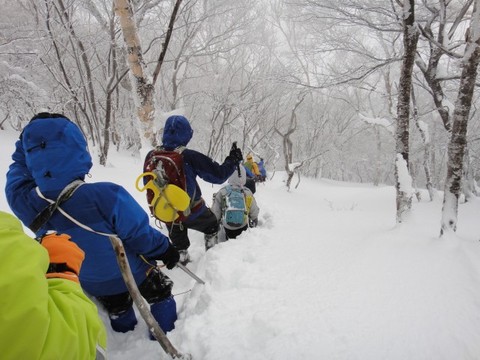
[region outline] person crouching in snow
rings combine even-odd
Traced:
[[[2,306],[0,320],[0,349],[2,359],[64,359],[81,360],[106,359],[106,331],[95,305],[84,293],[80,287],[78,277],[84,257],[84,252],[71,241],[69,235],[52,233],[42,238],[40,244],[24,233],[21,222],[11,214],[0,211],[0,290]]]
[[[228,180],[228,184],[221,188],[218,192],[214,194],[212,207],[212,211],[224,228],[227,239],[234,239],[249,227],[256,227],[258,223],[259,208],[251,190],[245,186],[246,180],[246,169],[241,165],[238,170],[231,175]]]
[[[39,237],[51,230],[69,234],[74,242],[86,253],[79,279],[82,288],[100,302],[108,312],[112,329],[118,332],[132,331],[138,322],[133,306],[133,300],[129,293],[108,235],[113,233],[122,240],[132,273],[142,295],[150,305],[150,310],[164,332],[172,330],[177,317],[175,301],[171,293],[173,282],[156,267],[156,260],[162,260],[168,269],[174,268],[179,259],[179,254],[167,237],[149,224],[149,216],[124,187],[110,182],[84,183],[85,177],[92,167],[92,160],[87,148],[87,142],[79,127],[62,114],[39,113],[25,126],[12,156],[13,162],[8,170],[5,193],[10,207],[17,217]],[[73,185],[79,185],[55,210],[40,223],[36,221],[53,202],[62,197],[66,189],[73,189]]]

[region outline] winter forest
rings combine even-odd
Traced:
[[[145,154],[158,143],[165,119],[172,114],[186,115],[195,131],[190,146],[221,163],[235,141],[242,151],[264,159],[269,176],[258,192],[262,224],[239,240],[221,244],[206,255],[200,245],[193,246],[193,269],[208,281],[204,288],[192,287],[181,271],[172,271],[181,310],[176,332],[169,335],[177,345],[203,359],[361,359],[479,359],[478,221],[480,166],[480,116],[477,72],[480,59],[480,0],[0,0],[0,143],[3,152],[1,164],[6,173],[15,137],[36,113],[43,111],[62,113],[74,120],[85,134],[94,160],[94,174],[131,189]],[[161,349],[144,338],[145,326],[124,338],[109,332],[110,354],[114,359],[147,358]],[[202,182],[208,201],[216,189]],[[146,208],[143,193],[134,195]],[[292,284],[298,294],[278,284]],[[411,227],[394,227],[410,220]],[[293,247],[291,239],[305,241]],[[294,209],[291,215],[279,205]]]
[[[288,175],[287,187],[299,186],[301,176],[377,184],[395,184],[397,189],[397,220],[401,222],[419,188],[427,188],[432,199],[436,190],[448,189],[441,228],[455,228],[458,200],[476,195],[476,171],[480,165],[479,122],[474,91],[479,54],[478,1],[468,0],[367,0],[322,1],[178,0],[118,0],[110,1],[84,0],[4,1],[2,5],[0,129],[21,129],[39,109],[68,114],[79,122],[101,164],[107,164],[111,151],[126,149],[134,154],[156,143],[155,133],[169,113],[181,112],[190,118],[196,131],[195,145],[215,160],[224,157],[233,141],[238,141],[243,151],[260,154],[271,169],[285,170]]]

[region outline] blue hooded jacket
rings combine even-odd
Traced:
[[[193,134],[193,130],[188,120],[184,116],[178,115],[174,115],[167,118],[164,128],[162,138],[162,143],[163,147],[167,150],[173,150],[181,146],[186,146],[192,138]]]
[[[92,166],[91,159],[84,136],[76,125],[65,117],[51,117],[44,116],[33,120],[24,128],[12,157],[13,161],[8,171],[5,191],[8,203],[15,214],[26,226],[30,225],[35,217],[48,205],[47,201],[38,196],[36,186],[47,199],[56,200],[63,188],[74,180],[83,179]],[[134,278],[140,284],[146,277],[146,273],[151,266],[144,262],[138,255],[142,255],[149,259],[158,259],[168,249],[170,239],[149,225],[149,218],[146,212],[124,188],[116,184],[107,182],[85,183],[78,188],[71,197],[59,207],[76,220],[98,232],[117,235],[123,242]],[[112,245],[107,237],[85,230],[68,219],[57,210],[36,235],[41,235],[48,230],[69,234],[72,238],[84,251],[86,256],[79,276],[82,287],[93,296],[112,295],[127,291]]]
[[[187,191],[194,204],[201,202],[201,206],[195,206],[187,220],[192,220],[199,216],[206,208],[204,201],[202,201],[202,193],[199,185],[196,179],[197,176],[210,183],[215,184],[223,184],[236,169],[236,162],[228,156],[222,164],[216,162],[207,156],[197,151],[189,149],[184,149],[182,153],[184,161],[187,187]],[[193,136],[193,130],[187,118],[180,115],[174,115],[167,118],[162,137],[162,146],[167,150],[173,150],[179,147],[186,146]]]

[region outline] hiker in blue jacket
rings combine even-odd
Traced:
[[[247,167],[246,167],[244,163],[242,166],[245,170],[246,174],[246,179],[245,186],[253,193],[251,194],[255,194],[256,190],[256,184],[254,175],[252,171]]]
[[[267,172],[266,174],[266,169],[264,163],[264,159],[262,158],[261,157],[260,162],[257,163],[260,173],[259,181],[261,182],[265,182],[266,180]]]
[[[155,260],[162,260],[170,270],[179,261],[179,254],[167,237],[149,225],[149,216],[127,191],[119,185],[107,182],[87,183],[83,181],[92,166],[92,160],[87,148],[87,143],[80,129],[65,116],[58,114],[40,113],[33,118],[21,134],[12,157],[13,161],[7,174],[6,191],[7,200],[12,210],[21,221],[39,236],[50,230],[68,234],[86,254],[79,277],[82,288],[98,300],[107,309],[112,327],[115,331],[126,332],[134,329],[137,319],[132,305],[133,301],[125,284],[108,234],[115,234],[122,240],[132,272],[141,293],[151,306],[152,313],[165,333],[173,329],[176,318],[176,304],[171,293],[173,282],[156,267]],[[48,217],[39,222],[37,216],[52,202],[63,196],[65,188],[75,189],[73,193]]]
[[[180,261],[185,264],[190,260],[188,250],[190,243],[188,236],[188,228],[205,233],[205,246],[207,250],[217,243],[218,223],[217,218],[205,204],[199,184],[196,180],[197,176],[212,184],[223,184],[237,168],[243,157],[240,149],[232,147],[231,151],[222,164],[216,162],[207,156],[195,150],[185,148],[193,136],[193,130],[186,117],[179,115],[174,115],[167,118],[163,131],[161,148],[172,151],[181,148],[183,158],[186,181],[186,190],[191,199],[190,214],[185,219],[177,220],[172,223],[167,223],[170,238],[180,254]],[[146,156],[145,163],[146,165],[152,152]]]

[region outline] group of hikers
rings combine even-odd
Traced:
[[[219,230],[224,229],[225,240],[234,238],[250,227],[258,226],[259,209],[254,196],[255,188],[247,187],[247,182],[265,181],[263,162],[255,163],[250,153],[244,163],[242,151],[234,144],[221,165],[202,153],[186,147],[194,134],[188,119],[177,114],[167,118],[163,131],[160,145],[145,157],[146,183],[153,178],[158,189],[147,189],[147,199],[152,216],[157,216],[156,210],[158,197],[164,196],[165,206],[171,206],[175,215],[164,222],[168,231],[168,237],[151,225],[149,216],[124,187],[110,182],[86,183],[85,178],[93,165],[85,137],[78,126],[62,114],[39,113],[25,126],[16,144],[7,176],[5,192],[9,206],[16,217],[0,211],[0,270],[3,275],[0,281],[0,290],[5,306],[2,311],[9,313],[0,323],[0,346],[4,359],[39,358],[101,359],[105,357],[106,331],[91,296],[106,310],[112,329],[117,332],[133,331],[137,323],[132,297],[126,285],[109,237],[121,238],[133,277],[143,298],[148,302],[152,315],[164,332],[173,331],[177,317],[176,301],[172,295],[173,282],[156,263],[160,260],[167,269],[172,269],[179,263],[186,264],[190,261],[188,229],[204,233],[205,249],[209,250],[219,242]],[[188,202],[180,211],[165,195],[167,187],[157,181],[166,159],[182,168],[178,183]],[[214,196],[210,207],[205,203],[197,177],[213,184],[227,183]],[[35,234],[35,241],[25,234],[19,220]],[[152,191],[161,195],[152,197]]]

